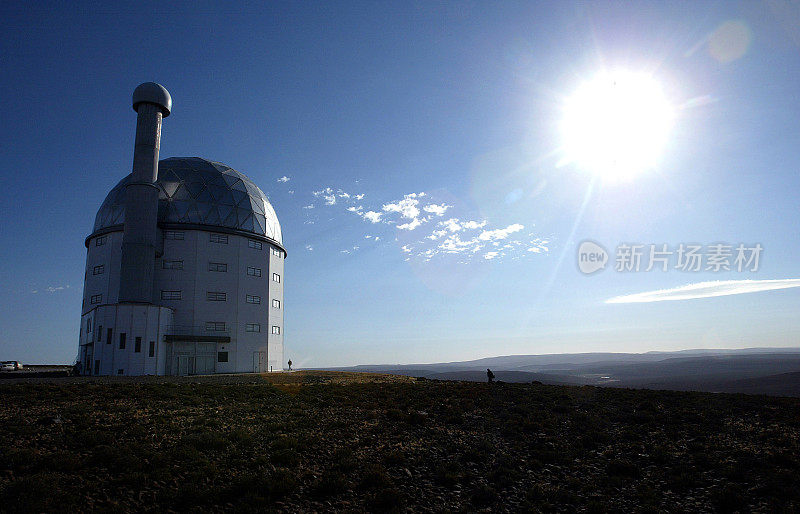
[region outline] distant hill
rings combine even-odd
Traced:
[[[486,368],[491,368],[498,380],[509,382],[526,382],[537,381],[549,384],[594,385],[635,388],[688,390],[795,396],[800,396],[800,348],[753,348],[734,350],[720,350],[700,349],[671,352],[623,353],[593,353],[501,356],[461,362],[405,365],[365,365],[346,368],[326,368],[347,371],[364,371],[396,374],[445,380],[486,381]]]

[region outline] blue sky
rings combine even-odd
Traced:
[[[800,100],[800,8],[773,2],[634,3],[508,2],[358,2],[245,4],[236,8],[201,2],[167,8],[163,5],[3,5],[0,147],[5,201],[1,206],[0,358],[36,362],[68,362],[76,355],[85,252],[83,241],[106,194],[131,168],[135,119],[129,96],[139,82],[154,80],[168,87],[175,104],[163,127],[161,156],[199,156],[222,162],[250,176],[269,196],[281,220],[286,248],[286,354],[299,366],[455,361],[494,355],[594,351],[629,351],[798,345],[800,293],[789,280],[799,278]],[[607,69],[624,69],[654,77],[677,114],[658,164],[626,181],[606,180],[559,156],[564,100],[584,82]],[[622,243],[762,245],[758,272],[614,271],[615,248]],[[726,296],[640,303],[605,303],[612,298],[680,287],[707,281],[733,281]],[[601,243],[610,253],[609,269],[587,276],[578,271],[576,249],[585,238]],[[781,290],[745,284],[741,280],[783,280]]]

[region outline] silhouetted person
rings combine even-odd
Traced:
[[[494,373],[489,369],[487,367],[487,375],[488,383],[492,383],[495,377]]]
[[[290,359],[288,362],[288,370],[291,371],[292,362]]]
[[[72,371],[72,375],[75,376],[80,376],[81,372],[81,363],[82,362],[78,361],[73,365]]]

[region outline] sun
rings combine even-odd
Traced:
[[[663,93],[658,82],[648,75],[630,72],[602,73],[581,86],[565,101],[562,125],[563,148],[565,160],[600,177],[615,179],[628,179],[657,165],[666,144],[674,116],[674,110]]]

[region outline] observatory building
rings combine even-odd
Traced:
[[[133,170],[110,191],[97,214],[92,232],[85,240],[87,252],[78,359],[81,373],[89,375],[176,375],[278,371],[283,369],[283,298],[285,253],[278,219],[267,197],[248,177],[226,165],[196,157],[159,160],[161,120],[170,114],[172,103],[168,90],[153,82],[139,85],[133,93],[133,108],[138,112]]]

